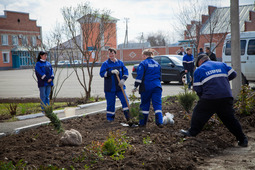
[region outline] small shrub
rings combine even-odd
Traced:
[[[81,162],[86,159],[86,160],[90,160],[91,163],[95,163],[100,160],[103,160],[104,156],[104,155],[109,156],[114,160],[120,160],[124,158],[124,154],[127,149],[131,147],[131,146],[129,143],[128,139],[125,135],[125,132],[120,133],[120,131],[115,131],[117,132],[110,132],[108,137],[106,141],[105,142],[93,141],[92,142],[92,143],[84,148],[84,151],[82,156],[77,157],[72,160],[75,162]]]
[[[171,97],[169,95],[163,98],[162,99],[162,105],[169,105],[170,104],[167,100]]]
[[[145,137],[147,138],[143,138],[143,144],[151,144],[152,142],[150,136]]]
[[[69,99],[67,102],[67,106],[69,107],[73,105],[72,102],[73,101]]]
[[[255,103],[255,92],[253,92],[251,88],[249,87],[251,86],[245,85],[243,86],[242,86],[241,90],[238,96],[237,102],[234,104],[234,108],[240,113],[246,115],[250,115],[252,110],[254,109]]]
[[[12,117],[16,116],[17,112],[17,110],[18,104],[16,103],[11,103],[7,105],[6,106],[6,107],[9,113]]]
[[[128,148],[132,146],[128,143],[128,139],[125,135],[125,132],[120,133],[119,129],[118,131],[114,132],[110,132],[108,138],[104,143],[102,147],[103,154],[111,156],[112,159],[116,160],[120,160],[124,158],[124,155],[123,155]]]
[[[86,147],[85,148],[86,156],[84,156],[88,158],[86,159],[90,159],[94,161],[92,162],[98,162],[96,161],[101,160],[103,159],[102,148],[103,147],[103,143],[98,141],[92,141],[91,144]]]
[[[46,107],[44,104],[44,110],[45,114],[50,120],[54,127],[59,133],[64,131],[64,128],[63,130],[61,122],[55,113],[53,113],[53,109],[52,105],[47,105]]]
[[[197,97],[196,93],[192,91],[193,92],[189,92],[188,90],[188,86],[186,85],[184,85],[184,93],[179,93],[181,94],[177,95],[178,101],[187,113],[189,114],[191,109],[192,109],[193,106],[195,101],[196,101],[198,97]]]
[[[138,100],[136,96],[135,97],[134,93],[130,95],[129,98],[129,99],[131,102],[129,110],[130,116],[131,117],[129,121],[129,123],[133,124],[137,124],[139,123],[139,119],[141,119],[143,115],[140,111],[140,103],[136,103],[134,102]]]
[[[9,163],[1,161],[0,162],[0,169],[2,170],[6,170],[4,169],[8,170],[11,169],[9,170],[14,169],[25,169],[26,165],[26,163],[23,163],[23,160],[19,160],[15,166],[12,161],[8,162]]]

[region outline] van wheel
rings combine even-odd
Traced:
[[[246,78],[243,74],[242,72],[242,85],[249,85],[249,83]]]

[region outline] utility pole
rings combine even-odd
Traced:
[[[144,40],[143,31],[140,38],[140,43],[144,43]]]
[[[232,63],[231,63],[233,68],[237,73],[237,77],[232,81],[232,85],[233,97],[236,99],[241,89],[241,61],[240,57],[241,53],[240,46],[240,35],[239,16],[239,0],[230,0],[230,10],[231,28],[231,59]]]
[[[124,18],[124,19],[126,23],[126,29],[124,43],[124,48],[128,46],[128,24],[129,18]]]

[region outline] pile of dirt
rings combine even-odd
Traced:
[[[175,98],[171,98],[164,102],[163,109],[163,113],[169,112],[174,114],[174,125],[166,125],[162,128],[158,128],[154,122],[154,116],[151,108],[149,122],[145,128],[137,127],[133,128],[121,126],[120,123],[125,122],[124,115],[120,110],[116,111],[116,117],[114,122],[108,124],[105,114],[97,114],[64,121],[63,125],[66,130],[75,129],[82,134],[83,144],[79,146],[61,146],[59,140],[61,136],[49,125],[30,130],[19,134],[0,138],[0,160],[7,162],[11,161],[15,163],[22,159],[26,162],[28,167],[39,168],[40,165],[44,166],[53,165],[60,168],[70,168],[71,166],[77,169],[84,169],[84,166],[94,169],[196,169],[196,167],[203,164],[205,160],[211,156],[219,153],[225,149],[238,145],[233,135],[218,121],[213,120],[208,123],[204,131],[195,138],[183,138],[179,133],[179,129],[187,129],[190,123],[189,116],[185,116],[183,109],[180,107]],[[97,141],[102,142],[106,141],[109,132],[119,131],[125,132],[132,147],[125,152],[123,160],[113,160],[110,156],[105,156],[102,160],[98,159],[94,159],[86,153],[84,153],[84,147],[90,145],[92,141]],[[254,114],[250,116],[241,118],[241,122],[245,133],[254,131]],[[149,137],[152,143],[144,144],[143,139]]]

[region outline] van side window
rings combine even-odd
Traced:
[[[248,50],[247,51],[248,55],[255,55],[255,39],[253,39],[249,41],[248,46]]]
[[[226,44],[225,51],[225,55],[231,55],[231,41],[227,41]]]
[[[227,41],[226,43],[225,54],[226,55],[231,55],[231,41]],[[242,40],[240,41],[241,51],[241,55],[244,55],[245,54],[246,40]]]

